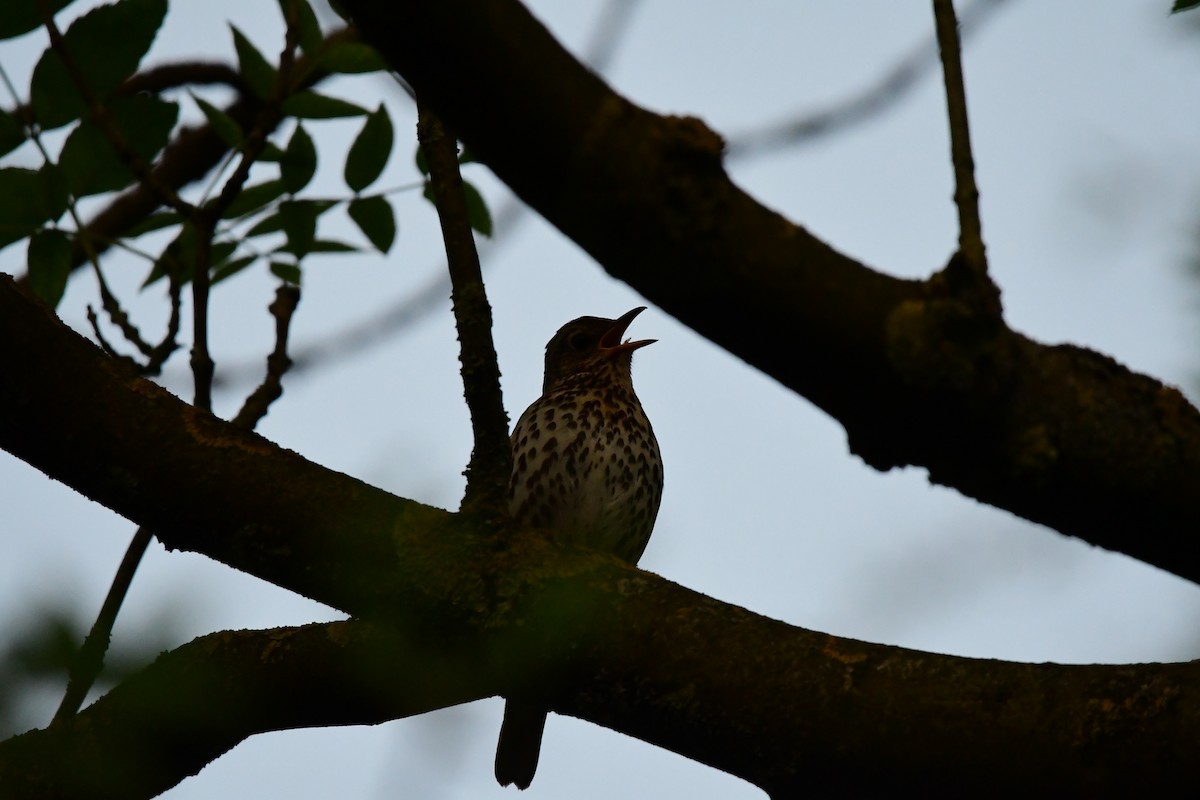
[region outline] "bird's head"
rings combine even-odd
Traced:
[[[619,380],[629,381],[632,352],[657,340],[621,341],[632,320],[646,308],[638,307],[615,319],[609,319],[586,316],[575,319],[562,327],[549,342],[546,349],[544,392],[548,392],[574,376],[594,374],[598,379],[611,374]]]

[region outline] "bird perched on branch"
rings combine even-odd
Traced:
[[[616,319],[581,317],[564,325],[547,344],[543,394],[522,414],[511,436],[514,463],[510,486],[510,510],[517,524],[551,530],[559,540],[607,552],[635,564],[646,548],[657,515],[664,480],[659,446],[631,382],[632,353],[656,340],[621,341],[628,327],[644,307],[636,308]],[[495,775],[500,784],[528,788],[536,771],[547,710],[510,699],[506,705],[495,761]]]

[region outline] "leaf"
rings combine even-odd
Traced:
[[[375,248],[386,255],[394,242],[397,230],[394,211],[391,205],[384,196],[377,196],[358,198],[349,203],[348,214]]]
[[[122,0],[116,3],[98,7],[74,21],[64,35],[66,48],[86,79],[91,91],[99,101],[105,101],[126,77],[133,73],[153,42],[167,10],[167,0]],[[43,129],[52,129],[82,117],[86,111],[85,101],[55,50],[46,49],[34,70],[31,85],[31,102],[36,118]]]
[[[493,222],[488,208],[482,196],[471,183],[464,181],[463,186],[466,200],[468,216],[471,227],[482,235],[490,237],[493,231]]]
[[[5,8],[5,14],[0,17],[0,40],[14,38],[29,32],[41,26],[43,22],[38,0],[4,0]],[[69,4],[73,0],[50,0],[46,4],[50,13],[54,14]]]
[[[359,116],[367,114],[367,109],[348,101],[323,95],[307,89],[293,94],[283,101],[280,109],[286,115],[309,119],[327,119]]]
[[[414,162],[421,175],[428,176],[430,172],[427,160],[420,144],[418,144],[414,156]]]
[[[299,45],[304,52],[311,55],[317,52],[323,42],[323,37],[319,23],[308,0],[294,0],[296,7],[296,21]],[[285,25],[289,24],[291,0],[278,0]]]
[[[294,255],[298,258],[317,253],[336,253],[359,252],[360,248],[338,240],[326,239],[314,239],[303,252],[297,252],[289,243],[276,248],[273,252],[286,252]]]
[[[48,165],[37,171],[13,167],[0,169],[0,247],[29,236],[46,222],[56,220],[66,208],[66,194],[62,186],[61,176],[54,167]]]
[[[36,295],[52,308],[56,308],[65,290],[71,269],[71,246],[69,237],[64,231],[52,229],[42,229],[31,235],[27,251],[28,273],[29,285]]]
[[[287,238],[286,248],[299,258],[309,252],[315,239],[317,218],[321,212],[310,201],[283,201],[279,207],[278,214],[282,229]]]
[[[1200,6],[1200,0],[1176,0],[1171,10],[1172,14],[1194,9]]]
[[[285,193],[286,188],[282,179],[275,179],[252,185],[244,188],[233,201],[222,216],[227,219],[240,217],[253,212],[275,201]]]
[[[288,283],[299,286],[301,282],[301,271],[299,265],[290,263],[273,261],[270,265],[270,271],[278,277]]]
[[[367,44],[359,42],[339,42],[329,47],[316,58],[316,65],[332,73],[349,74],[361,74],[389,70],[388,65],[374,48]]]
[[[243,270],[260,257],[256,254],[241,257],[226,261],[214,269],[211,279],[210,285],[214,285],[234,275]]]
[[[393,127],[385,107],[381,103],[377,110],[368,115],[363,127],[349,149],[344,170],[344,177],[347,184],[355,193],[360,192],[376,180],[382,172],[389,158],[393,144]]]
[[[207,101],[193,94],[189,93],[194,101],[202,111],[208,122],[220,139],[232,150],[237,150],[243,145],[243,133],[239,124],[230,116]]]
[[[297,125],[290,139],[280,163],[281,178],[288,193],[295,194],[302,190],[311,180],[315,172],[317,164],[317,152],[312,139],[302,125]]]
[[[178,274],[183,285],[191,281],[195,272],[197,239],[194,227],[190,224],[184,224],[176,237],[160,254],[142,285],[143,289],[161,279],[174,270],[178,270]],[[210,271],[212,266],[221,264],[229,258],[237,248],[237,243],[230,241],[214,241],[209,252]]]
[[[230,24],[238,59],[240,72],[253,92],[261,99],[266,100],[270,98],[274,90],[276,79],[276,70],[241,32],[237,27]]]
[[[0,108],[0,156],[8,153],[24,143],[26,137],[24,128],[16,118]]]
[[[135,180],[131,171],[117,154],[108,138],[93,121],[85,121],[75,128],[68,138],[60,155],[59,164],[67,181],[68,191],[77,198],[124,188]],[[178,106],[151,96],[116,97],[107,104],[107,112],[113,124],[143,161],[150,162],[166,143],[178,117]]]
[[[144,219],[125,232],[124,236],[134,238],[155,231],[181,223],[181,218],[176,211],[165,211],[155,213]]]
[[[261,162],[280,162],[284,156],[284,152],[274,143],[267,141],[260,152],[257,160]]]

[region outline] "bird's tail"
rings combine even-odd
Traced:
[[[537,768],[543,731],[547,716],[546,710],[514,701],[508,701],[506,705],[495,760],[495,777],[502,787],[512,784],[523,790],[529,786]]]

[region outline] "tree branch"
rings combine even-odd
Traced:
[[[1013,331],[972,295],[973,283],[955,263],[926,282],[895,279],[854,261],[746,195],[730,181],[721,164],[721,140],[697,120],[655,116],[622,98],[576,60],[515,0],[378,3],[346,0],[343,5],[380,51],[498,177],[609,270],[689,326],[814,402],[846,427],[850,449],[879,470],[909,465],[926,467],[932,481],[1103,547],[1117,550],[1194,580],[1200,580],[1200,550],[1192,547],[1200,516],[1200,415],[1176,390],[1084,348],[1041,345]]]
[[[953,168],[955,177],[955,190],[954,197],[959,217],[959,251],[969,271],[981,282],[988,282],[988,271],[978,203],[979,194],[974,175],[974,160],[972,155],[958,25],[952,0],[932,0],[946,93]]]
[[[622,731],[752,781],[776,796],[930,790],[973,796],[1013,795],[1032,785],[1062,794],[1113,796],[1161,793],[1200,781],[1192,744],[1200,734],[1200,665],[1079,666],[1025,665],[949,657],[862,643],[796,628],[708,598],[603,555],[561,548],[535,532],[517,532],[512,548],[501,547],[474,521],[397,497],[330,471],[195,408],[121,368],[0,275],[0,447],[151,530],[170,548],[191,550],[345,611],[385,623],[411,646],[471,667],[495,690]],[[11,773],[27,752],[0,744],[0,774]]]
[[[458,161],[457,141],[418,97],[418,137],[429,167],[429,178],[443,236],[452,291],[453,309],[460,342],[460,359],[465,398],[470,412],[474,443],[466,475],[468,480],[461,510],[503,515],[507,509],[509,476],[512,471],[512,457],[508,434],[508,419],[503,405],[497,356],[491,333],[492,318],[470,222]]]
[[[180,782],[255,733],[304,727],[374,724],[484,697],[494,691],[472,666],[420,649],[387,629],[356,620],[260,631],[225,631],[204,636],[163,655],[83,711],[52,729],[32,731],[0,744],[0,794],[9,799],[38,798],[153,797]]]

